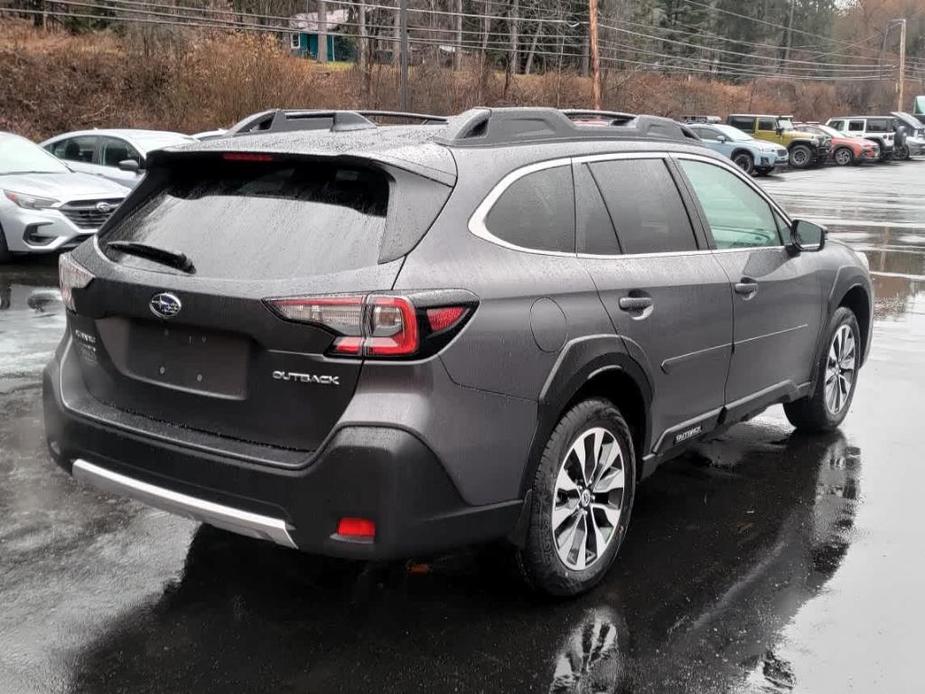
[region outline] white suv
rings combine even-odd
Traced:
[[[892,158],[894,146],[895,130],[895,123],[892,116],[850,116],[830,118],[825,124],[849,136],[862,138],[875,141],[880,146],[880,162]]]

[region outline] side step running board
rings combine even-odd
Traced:
[[[291,528],[284,520],[261,515],[180,493],[135,479],[103,468],[82,459],[76,459],[73,464],[73,475],[75,479],[107,492],[136,499],[150,506],[246,536],[272,541],[277,544],[298,549],[289,532]]]

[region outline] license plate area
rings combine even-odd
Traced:
[[[247,379],[252,341],[240,335],[199,329],[187,326],[121,319],[105,319],[97,323],[112,362],[127,376],[171,388],[234,399],[245,399],[247,395]]]

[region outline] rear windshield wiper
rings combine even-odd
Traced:
[[[189,274],[194,274],[196,270],[191,260],[184,253],[172,251],[133,241],[122,241],[114,240],[106,244],[106,248],[111,248],[130,255],[134,255],[161,264],[178,269]]]

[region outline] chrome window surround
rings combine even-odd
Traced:
[[[730,162],[696,154],[679,152],[626,152],[618,153],[586,155],[557,158],[524,166],[507,174],[493,187],[471,215],[468,224],[469,232],[486,241],[511,250],[539,255],[586,258],[636,258],[681,256],[712,253],[751,252],[756,250],[783,249],[783,245],[725,249],[704,249],[633,254],[611,254],[605,255],[543,250],[525,247],[510,243],[493,234],[487,227],[485,222],[488,214],[501,195],[515,182],[526,175],[551,168],[603,161],[634,159],[689,159],[715,165],[728,171],[743,181],[765,201],[788,224],[792,221],[788,214],[762,189]]]

